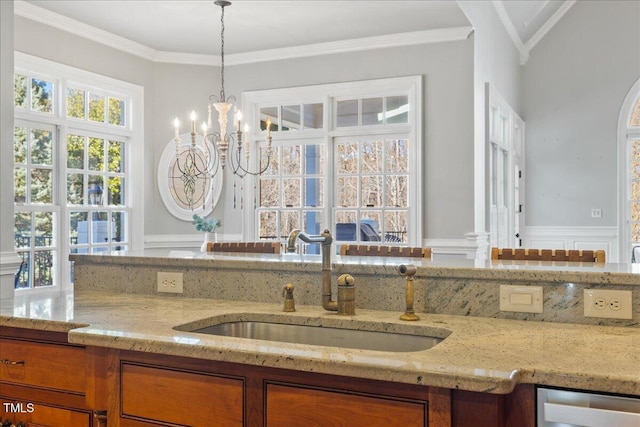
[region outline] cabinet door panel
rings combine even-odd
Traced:
[[[366,396],[346,393],[269,384],[267,387],[266,410],[267,427],[306,427],[316,425],[327,427],[339,426],[360,427],[425,427],[426,403],[411,402],[389,398]]]
[[[0,410],[2,420],[10,419],[16,423],[20,421],[24,422],[28,426],[33,425],[39,427],[91,427],[91,420],[89,412],[76,411],[39,404],[29,404],[22,402],[16,402],[22,405],[14,408],[24,412],[11,412],[9,405],[5,410],[5,404]],[[2,402],[13,403],[2,398]]]
[[[123,363],[121,372],[122,378],[121,413],[123,418],[131,418],[199,427],[230,427],[243,425],[243,403],[244,385],[242,380],[218,376]]]
[[[4,382],[61,390],[84,394],[86,390],[86,371],[87,363],[86,352],[84,348],[58,344],[40,343],[2,338],[0,342],[0,360],[8,361],[0,366],[0,380]]]

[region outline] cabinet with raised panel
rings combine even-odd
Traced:
[[[370,427],[533,427],[533,386],[520,386],[511,395],[497,395],[450,390],[441,388],[262,367],[136,352],[124,351],[120,353],[117,385],[110,387],[117,391],[117,410],[110,413],[109,424],[124,427],[140,427],[186,425],[192,426],[305,427],[312,425]]]
[[[96,427],[104,425],[94,411],[99,398],[96,393],[96,379],[97,351],[88,351],[85,347],[68,344],[66,333],[23,329],[19,328],[0,327],[0,383],[1,417],[3,421],[8,419],[16,423],[21,421],[27,425],[42,427]]]

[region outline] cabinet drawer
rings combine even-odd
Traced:
[[[1,338],[0,343],[0,370],[0,380],[8,383],[60,390],[82,394],[86,393],[86,378],[87,356],[84,348],[57,344],[52,344]]]
[[[390,398],[353,394],[336,391],[310,389],[299,387],[268,384],[266,400],[266,418],[268,427],[304,427],[316,425],[333,426],[348,425],[352,427],[424,427],[426,423],[426,403],[398,400]]]
[[[0,410],[2,420],[10,419],[16,424],[20,421],[24,422],[28,427],[32,425],[39,427],[91,427],[91,413],[58,408],[40,404],[28,402],[17,402],[12,400],[0,399],[2,403]]]
[[[198,427],[222,427],[243,426],[244,383],[242,379],[229,378],[203,373],[198,373],[133,364],[124,362],[121,366],[121,413],[122,417]],[[121,425],[128,425],[123,419]]]

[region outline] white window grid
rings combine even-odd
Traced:
[[[52,250],[54,255],[53,278],[54,285],[47,287],[46,292],[71,289],[72,265],[66,259],[66,254],[72,252],[83,253],[119,249],[140,248],[142,241],[142,202],[133,202],[142,198],[143,191],[130,183],[136,179],[127,176],[132,169],[131,164],[142,158],[142,131],[135,126],[142,127],[142,91],[140,87],[28,55],[16,52],[16,74],[52,82],[54,89],[53,112],[47,113],[19,108],[15,109],[16,123],[33,122],[40,126],[49,126],[55,130],[56,145],[54,152],[55,161],[52,169],[55,176],[53,188],[53,202],[50,207],[42,206],[31,207],[24,205],[16,205],[15,212],[48,210],[54,213],[54,232],[51,246],[37,247],[36,250]],[[109,140],[116,140],[125,143],[125,172],[91,171],[67,168],[66,143],[68,134],[91,135],[106,139],[105,150]],[[102,206],[78,205],[67,205],[67,173],[102,176],[105,184],[110,177],[125,178],[124,194],[125,202],[122,206],[109,206],[104,196]],[[123,102],[125,106],[124,125],[112,125],[108,123],[107,107],[104,122],[90,121],[86,114],[84,119],[66,117],[67,88],[75,88],[102,95],[107,100],[112,97]],[[70,238],[70,214],[80,211],[86,212],[89,218],[98,211],[105,214],[110,224],[114,215],[121,215],[124,219],[125,229],[120,231],[123,238],[116,241],[110,237],[106,242],[92,242],[90,233],[87,244],[73,243]],[[141,215],[137,218],[133,218],[134,204]],[[46,75],[33,70],[46,69],[51,72]],[[139,170],[132,175],[141,177],[143,171]],[[88,189],[85,181],[83,193],[86,197]],[[30,97],[29,83],[26,94]],[[28,97],[27,107],[32,103]],[[133,140],[140,142],[134,145]]]
[[[318,138],[324,140],[325,168],[325,203],[323,218],[334,218],[334,195],[332,190],[335,186],[335,178],[332,173],[334,149],[333,139],[346,136],[397,138],[407,138],[411,149],[409,157],[409,182],[413,184],[409,194],[408,245],[422,246],[422,127],[421,76],[408,77],[284,89],[249,92],[243,93],[242,97],[249,123],[260,123],[260,108],[300,104],[310,104],[322,102],[324,106],[324,125],[322,129],[311,129],[293,132],[289,131],[281,132],[273,131],[273,145],[283,144],[292,139]],[[407,96],[409,108],[407,124],[386,124],[364,125],[359,121],[358,126],[336,127],[336,115],[335,106],[338,101],[352,99],[360,100],[380,97],[384,99],[393,96]],[[250,240],[259,238],[259,224],[254,211],[245,208],[243,234],[245,239]],[[255,200],[259,195],[255,181],[243,184],[246,200]],[[250,138],[264,145],[264,131],[255,125]],[[327,227],[335,234],[335,225]]]

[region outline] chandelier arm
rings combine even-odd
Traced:
[[[251,171],[247,169],[242,166],[241,156],[242,156],[241,150],[235,150],[238,164],[238,170],[243,173],[243,177],[247,175],[257,176],[261,175],[266,172],[270,165],[272,154],[271,150],[272,149],[268,148],[267,157],[267,161],[265,165],[262,169],[258,169],[258,171]]]
[[[211,162],[203,163],[204,168],[199,167],[196,158],[195,150],[199,149],[197,148],[188,147],[186,154],[181,154],[185,157],[185,161],[181,164],[177,159],[175,163],[175,166],[178,170],[182,176],[195,176],[198,180],[202,175],[209,174]],[[191,170],[195,170],[196,173],[190,172],[186,165],[191,166]],[[210,176],[212,177],[216,174],[214,173]],[[210,152],[209,148],[206,149]]]
[[[242,149],[238,144],[235,137],[232,134],[229,139],[230,139],[229,150],[232,155],[228,156],[232,172],[232,173],[236,175],[241,179],[245,177],[247,173],[243,173],[243,169],[241,165],[241,153]]]
[[[205,166],[205,170],[209,173],[212,179],[218,172],[220,167],[220,157],[214,141],[219,140],[219,134],[214,132],[207,134],[204,138],[205,144],[208,155],[207,156],[207,162]]]

